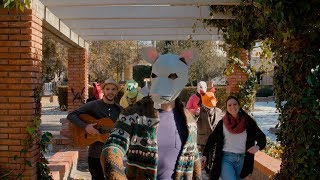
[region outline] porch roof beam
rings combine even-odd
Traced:
[[[65,23],[72,29],[76,31],[78,30],[87,29],[131,29],[133,30],[141,28],[151,28],[149,29],[156,28],[188,28],[192,29],[192,27],[203,27],[204,25],[200,19],[181,19],[177,20],[173,19],[124,19],[120,20],[116,19],[94,19],[92,20],[74,19],[72,20],[64,20]]]
[[[107,40],[151,40],[186,40],[190,39],[195,40],[210,40],[215,41],[219,40],[222,41],[223,39],[223,37],[222,36],[214,35],[136,35],[138,36],[128,35],[130,36],[122,35],[117,36],[115,35],[108,36],[104,35],[100,35],[102,36],[84,36],[84,38],[90,41],[97,41],[102,39]]]
[[[36,13],[39,18],[43,20],[43,25],[44,31],[49,32],[56,35],[62,40],[69,46],[73,46],[77,47],[77,46],[89,49],[89,43],[77,34],[71,29],[46,7],[38,0],[35,0],[31,1],[31,6],[32,8]]]
[[[219,13],[211,14],[209,6],[153,6],[86,6],[74,6],[68,7],[62,6],[60,7],[51,7],[50,10],[53,14],[59,15],[59,18],[63,20],[68,20],[77,19],[81,20],[106,19],[118,19],[119,21],[125,19],[187,19],[200,19],[204,18],[225,19],[229,19],[233,18],[231,14],[227,14]]]
[[[109,1],[103,0],[76,0],[78,1],[72,0],[42,0],[43,3],[48,7],[70,6],[100,6],[121,5],[177,5],[181,6],[186,5],[194,5],[198,6],[209,5],[236,5],[240,4],[240,0],[107,0]]]
[[[88,35],[86,36],[95,35],[113,35],[117,36],[122,35],[180,35],[215,35],[219,34],[217,28],[211,28],[206,29],[202,28],[195,28],[193,29],[189,27],[190,28],[146,28],[126,29],[120,29],[122,28],[114,29],[84,29],[76,30],[77,34],[81,36],[83,36]]]

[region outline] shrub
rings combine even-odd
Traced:
[[[121,97],[124,95],[124,88],[121,88],[117,95],[115,99],[115,103],[118,103],[119,105]]]
[[[181,92],[179,96],[182,102],[184,102],[186,104],[192,94],[196,93],[196,87],[185,87]]]
[[[281,161],[281,155],[283,152],[283,148],[280,146],[281,145],[270,140],[271,139],[267,137],[267,143],[265,149],[262,151],[264,152],[268,155],[277,159],[280,159]]]
[[[264,97],[273,96],[273,87],[270,85],[260,85],[257,90],[256,97]]]
[[[216,90],[215,95],[218,101],[217,106],[219,108],[223,110],[226,110],[226,105],[225,107],[226,101],[226,100],[228,96],[226,92],[226,86],[216,86],[215,88]]]
[[[68,106],[68,86],[58,86],[58,99],[59,105],[61,110],[67,110]]]
[[[93,86],[89,86],[88,89],[88,96],[89,98],[94,96],[93,93]]]
[[[151,74],[151,70],[152,70],[151,66],[145,65],[137,65],[133,67],[133,79],[138,83],[140,87],[143,87],[145,83],[144,84],[144,79],[146,78],[150,78]]]

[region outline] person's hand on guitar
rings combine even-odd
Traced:
[[[93,127],[98,123],[94,123],[92,124],[88,124],[85,129],[87,133],[91,135],[95,135],[99,134],[99,131]]]

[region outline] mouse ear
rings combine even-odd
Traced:
[[[155,48],[153,47],[146,47],[142,48],[142,58],[152,64],[156,61],[159,55]]]
[[[195,49],[191,49],[193,50],[189,50],[183,51],[180,55],[180,57],[184,58],[184,59],[188,66],[192,65],[191,64],[199,59],[198,57],[199,55],[198,51]]]

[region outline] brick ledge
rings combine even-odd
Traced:
[[[281,160],[276,159],[264,153],[264,152],[259,151],[255,154],[255,158],[254,167],[256,169],[265,175],[269,177],[275,174],[279,171],[280,171]]]
[[[78,156],[78,151],[61,151],[56,153],[51,157],[48,160],[49,163],[48,166],[50,169],[54,180],[64,180],[68,179],[68,178],[73,170],[75,170],[77,166]]]

